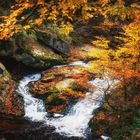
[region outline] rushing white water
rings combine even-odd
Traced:
[[[86,135],[86,131],[88,128],[88,124],[90,120],[93,116],[93,111],[100,107],[101,102],[103,99],[104,95],[104,91],[108,86],[108,80],[106,79],[101,79],[97,78],[94,80],[88,83],[96,86],[96,90],[92,93],[88,92],[85,98],[80,101],[73,106],[67,115],[61,118],[49,120],[49,124],[48,122],[45,123],[55,126],[57,132],[63,135],[72,136],[85,137]]]
[[[40,79],[41,78],[41,74],[32,74],[34,75],[29,75],[24,77],[19,83],[17,91],[19,94],[23,96],[24,101],[25,117],[27,117],[34,121],[42,121],[45,117],[47,115],[47,111],[46,113],[45,108],[42,100],[38,99],[37,99],[33,97],[32,96],[29,91],[29,89],[27,85],[30,83],[28,82],[36,81]]]
[[[25,117],[27,117],[34,121],[45,121],[46,124],[55,127],[57,132],[63,135],[70,136],[85,137],[86,135],[86,131],[88,128],[88,124],[93,115],[93,111],[97,109],[100,105],[103,99],[104,95],[104,91],[112,81],[111,81],[108,79],[107,78],[103,79],[96,78],[95,80],[91,81],[88,83],[96,87],[96,89],[93,93],[89,92],[86,94],[85,98],[76,103],[70,110],[67,115],[64,116],[60,114],[54,114],[54,118],[49,118],[47,117],[47,113],[45,110],[45,108],[42,100],[34,98],[30,93],[29,90],[28,86],[27,86],[29,82],[36,81],[41,78],[41,74],[32,74],[34,75],[29,75],[23,78],[19,83],[19,85],[17,91],[19,93],[23,96],[24,100],[25,113]],[[88,65],[80,61],[72,63],[69,65],[78,65],[86,67]]]
[[[88,64],[83,62],[84,61],[75,61],[77,62],[73,62],[68,65],[78,66],[87,67],[90,66]]]

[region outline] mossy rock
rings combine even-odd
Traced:
[[[50,82],[55,79],[55,76],[53,75],[48,75],[48,76],[42,79],[41,80],[42,83]]]
[[[45,99],[50,95],[50,93],[42,94],[34,93],[33,97],[34,96],[36,98],[44,100]]]
[[[0,64],[0,76],[1,76],[7,79],[11,79],[11,77],[10,73],[6,70],[5,66],[1,63]]]
[[[32,31],[33,32],[24,32],[20,31],[22,32],[18,33],[16,37],[14,38],[9,39],[7,42],[4,42],[0,43],[0,55],[4,56],[8,56],[13,58],[20,62],[21,62],[28,66],[38,68],[46,68],[51,67],[55,65],[63,64],[65,60],[64,59],[61,55],[57,53],[52,49],[48,46],[44,45],[41,41],[37,40],[36,33]]]
[[[66,78],[68,79],[64,79],[64,80],[59,82],[56,84],[56,88],[60,89],[58,90],[63,90],[68,88],[72,88],[75,83],[75,80],[74,79]]]
[[[45,46],[39,42],[39,41],[35,39],[37,38],[30,36],[32,35],[23,35],[19,36],[19,37],[17,41],[17,43],[23,51],[22,54],[18,54],[25,57],[24,58],[24,59],[21,57],[21,61],[25,62],[26,64],[26,58],[25,56],[28,56],[27,57],[30,62],[27,62],[29,66],[30,64],[37,67],[40,67],[38,66],[46,68],[59,64],[62,64],[64,61],[63,57],[60,55],[56,53],[51,49],[49,47]]]
[[[46,104],[49,105],[53,106],[65,104],[66,102],[66,100],[58,94],[53,94],[49,96],[48,97],[46,100]]]

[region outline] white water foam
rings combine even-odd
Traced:
[[[87,67],[90,66],[86,63],[82,61],[75,61],[77,62],[73,62],[68,65],[77,66]]]
[[[19,83],[17,91],[19,94],[23,96],[24,102],[25,117],[27,117],[33,121],[42,121],[45,117],[47,114],[47,112],[45,110],[44,104],[42,100],[34,98],[29,91],[29,89],[27,85],[30,83],[28,82],[36,81],[40,79],[41,78],[41,74],[33,74],[31,75],[25,76]]]
[[[88,128],[88,124],[90,120],[93,116],[93,111],[95,111],[99,106],[100,108],[101,101],[103,100],[104,96],[104,90],[108,87],[108,83],[106,79],[102,79],[96,78],[95,80],[88,82],[91,84],[97,87],[97,89],[92,93],[87,93],[86,97],[77,103],[72,107],[67,115],[61,118],[49,120],[49,124],[47,121],[46,123],[56,127],[56,132],[61,133],[59,134],[65,135],[69,137],[71,136],[84,137],[86,136],[86,131]]]
[[[34,75],[29,75],[23,78],[19,83],[19,85],[17,91],[19,93],[23,96],[24,100],[25,113],[25,117],[27,117],[31,119],[33,121],[45,121],[46,124],[52,126],[54,126],[56,128],[56,132],[69,137],[73,136],[80,137],[85,137],[86,135],[86,131],[88,128],[88,124],[90,120],[93,116],[93,112],[99,107],[104,97],[104,91],[108,86],[108,81],[109,83],[113,82],[108,80],[110,79],[102,79],[96,78],[95,80],[91,81],[89,81],[89,84],[93,85],[97,88],[96,89],[93,93],[89,92],[86,94],[85,98],[76,103],[70,110],[67,115],[64,116],[60,114],[58,114],[56,118],[54,113],[54,118],[48,118],[47,116],[47,112],[45,111],[45,107],[42,100],[34,98],[30,93],[29,90],[28,86],[27,86],[29,82],[40,80],[41,74],[32,74]],[[88,65],[82,62],[83,61],[78,61],[78,62],[71,63],[70,65],[78,65],[86,67],[84,66]]]

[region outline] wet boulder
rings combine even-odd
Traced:
[[[17,60],[18,61],[23,63],[28,66],[36,68],[47,68],[56,65],[64,63],[64,58],[48,46],[47,46],[42,43],[38,41],[35,34],[31,34],[23,33],[21,35],[20,33],[17,37],[9,39],[8,41],[4,41],[0,42],[0,56],[4,56],[11,57]]]
[[[90,87],[90,86],[88,83],[88,81],[92,78],[92,74],[90,73],[82,67],[78,66],[73,66],[70,65],[66,66],[62,66],[54,67],[45,71],[42,75],[43,75],[41,79],[38,81],[30,84],[30,90],[32,94],[34,97],[43,99],[46,107],[47,111],[52,113],[59,112],[60,112],[67,109],[66,108],[85,96],[86,92],[89,91]]]
[[[58,52],[64,55],[68,55],[69,50],[71,49],[71,45],[69,45],[69,42],[64,39],[56,34],[56,32],[54,33],[51,31],[43,31],[39,30],[41,31],[37,31],[37,38],[42,41],[42,42],[48,46],[49,46],[54,50],[57,52]],[[48,28],[47,30],[49,30]]]
[[[62,90],[63,90],[67,88],[73,88],[73,84],[75,84],[76,83],[74,79],[67,78],[57,83],[55,84],[57,85],[55,85],[57,89]]]
[[[12,80],[11,76],[6,69],[2,63],[0,63],[0,69],[2,73],[0,75],[0,113],[4,113],[8,115],[21,116],[24,114],[24,109],[22,108],[24,108],[23,104],[22,99],[15,91],[16,87],[16,85],[15,81]]]

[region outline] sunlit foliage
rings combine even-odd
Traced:
[[[94,71],[95,71],[99,74],[103,74],[107,72],[109,76],[113,79],[118,79],[120,82],[120,86],[123,86],[125,91],[125,94],[127,94],[126,88],[133,83],[134,84],[132,85],[137,87],[140,81],[140,56],[140,40],[139,38],[140,32],[138,28],[140,28],[140,23],[136,22],[125,26],[123,28],[125,32],[123,34],[124,37],[115,37],[121,39],[124,43],[119,45],[116,49],[112,49],[108,44],[109,40],[106,39],[102,37],[103,38],[99,37],[98,36],[96,41],[93,41],[93,44],[97,46],[99,48],[93,49],[93,52],[89,53],[89,55],[94,57],[98,59],[97,60],[92,62],[91,66],[91,70]]]
[[[88,0],[62,0],[54,1],[56,0],[18,0],[11,6],[10,11],[7,15],[3,16],[0,17],[2,21],[0,24],[0,40],[5,39],[5,40],[12,36],[21,30],[26,30],[32,27],[41,25],[43,23],[57,22],[58,25],[66,29],[66,34],[68,34],[72,29],[72,24],[70,24],[75,18],[77,16],[81,16],[81,18],[86,20],[93,16],[90,13],[91,9],[88,5]],[[79,12],[79,14],[76,13]]]

